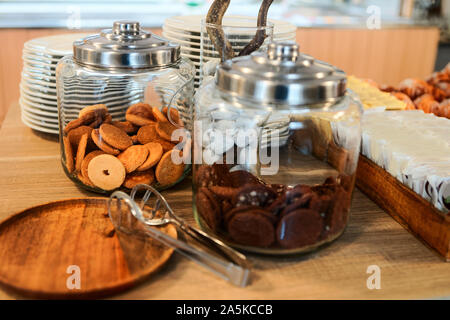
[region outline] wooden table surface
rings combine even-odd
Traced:
[[[319,251],[302,256],[285,258],[267,258],[250,256],[254,266],[252,282],[247,288],[236,288],[178,254],[174,255],[166,266],[156,275],[137,287],[112,298],[143,299],[393,299],[406,298],[411,299],[450,298],[450,264],[444,262],[430,249],[403,228],[357,189],[354,194],[351,220],[343,236],[335,242]],[[0,220],[4,219],[18,211],[45,202],[67,198],[97,196],[81,189],[65,176],[60,161],[59,147],[57,137],[33,131],[21,123],[19,106],[15,105],[10,110],[0,131]],[[175,211],[193,224],[191,204],[191,181],[187,179],[175,188],[164,192]],[[375,264],[381,269],[381,289],[367,289],[368,268]],[[22,298],[11,293],[0,290],[0,299]]]

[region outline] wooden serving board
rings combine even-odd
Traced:
[[[371,199],[392,216],[395,220],[438,252],[446,261],[450,261],[450,215],[445,215],[438,210],[429,202],[400,182],[386,171],[364,156],[360,155],[356,179],[357,186],[362,191]]]
[[[116,232],[107,214],[107,198],[85,198],[52,202],[27,209],[14,215],[0,223],[0,284],[23,295],[40,298],[94,298],[117,293],[135,285],[162,267],[169,259],[174,250],[148,238],[143,239],[135,236]],[[176,238],[177,234],[175,227],[170,224],[159,229]],[[79,282],[80,288],[75,287]]]

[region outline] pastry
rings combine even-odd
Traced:
[[[174,157],[178,156],[174,154],[175,150],[172,150],[165,153],[162,157],[156,168],[155,173],[157,181],[163,186],[170,185],[178,181],[181,177],[184,171],[185,165],[184,163],[176,164],[172,161],[172,154]]]
[[[66,136],[67,137],[63,137],[63,141],[64,149],[65,160],[66,168],[69,173],[72,173],[74,170],[75,169],[74,164],[73,152],[71,144],[68,137]]]
[[[114,155],[116,155],[120,154],[120,150],[114,148],[107,143],[101,138],[99,133],[99,129],[94,129],[91,134],[91,137],[93,141],[97,146],[100,149],[106,153]]]
[[[160,160],[163,154],[163,150],[162,145],[156,142],[151,142],[144,145],[148,150],[148,154],[147,158],[137,169],[137,171],[144,171],[149,169],[157,164]]]
[[[437,104],[438,105],[439,104],[434,98],[431,94],[425,94],[414,100],[414,102],[417,108],[422,110],[426,113],[430,113],[432,108],[436,107],[433,105]]]
[[[414,104],[412,100],[409,97],[409,96],[403,93],[398,91],[391,92],[391,94],[399,100],[400,100],[406,103],[406,110],[412,110],[416,109]]]
[[[123,186],[129,189],[131,189],[137,185],[140,184],[145,184],[150,185],[154,182],[155,178],[153,169],[149,169],[151,170],[137,172],[139,171],[137,171],[133,172],[126,175],[125,180],[123,184]]]
[[[88,133],[85,133],[81,138],[77,149],[76,160],[75,168],[77,172],[80,172],[81,170],[81,165],[85,155],[88,139],[89,136]]]
[[[124,150],[133,145],[133,142],[130,136],[123,130],[111,124],[102,124],[99,129],[100,136],[104,141],[114,148],[121,150]]]
[[[123,164],[125,168],[127,173],[130,173],[134,171],[145,162],[148,156],[149,151],[147,147],[140,145],[133,145],[128,148],[117,156],[117,157]]]
[[[410,78],[402,81],[399,85],[399,90],[407,95],[413,100],[420,96],[424,95],[425,94],[431,94],[432,92],[432,86],[427,83],[426,81],[419,79],[414,79]]]
[[[112,190],[117,188],[121,186],[125,179],[126,170],[121,161],[114,156],[109,154],[103,154],[95,157],[89,162],[88,167],[88,178],[95,186],[104,190]]]

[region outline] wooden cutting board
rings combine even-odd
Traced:
[[[59,201],[49,203],[27,209],[14,215],[0,223],[0,284],[23,295],[40,298],[94,298],[117,293],[133,286],[142,281],[159,269],[169,260],[173,250],[149,238],[145,239],[115,231],[107,213],[107,198],[85,198]],[[165,225],[160,230],[176,238],[178,233],[173,225]]]
[[[359,189],[388,213],[398,222],[404,227],[439,253],[446,261],[450,261],[450,215],[445,215],[436,209],[431,203],[426,200],[392,176],[386,171],[364,156],[360,155],[357,172],[356,183]]]

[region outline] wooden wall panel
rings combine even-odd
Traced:
[[[373,79],[379,83],[396,84],[403,79],[409,77],[415,77],[424,78],[432,72],[437,52],[439,33],[438,28],[409,28],[405,29],[385,29],[372,31],[363,29],[298,29],[297,34],[297,39],[303,52],[310,54],[317,58],[339,66],[348,73],[360,77]],[[9,106],[19,99],[19,86],[22,63],[21,57],[24,42],[35,37],[71,32],[82,32],[78,30],[46,29],[0,29],[0,42],[2,46],[0,53],[0,126]],[[161,34],[161,29],[155,29],[154,33]]]

